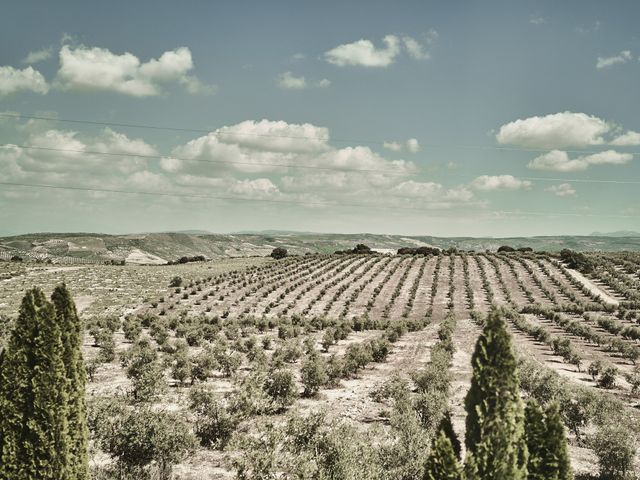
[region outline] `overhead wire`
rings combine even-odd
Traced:
[[[93,125],[159,130],[182,132],[201,133],[218,136],[257,137],[323,141],[323,142],[348,143],[359,143],[385,146],[388,142],[369,139],[340,138],[312,136],[287,135],[230,131],[224,131],[220,129],[213,130],[209,129],[166,126],[131,123],[114,122],[50,117],[2,112],[0,117],[18,119],[18,118],[45,121]],[[452,148],[528,152],[548,152],[550,148],[545,148],[485,145],[470,145],[458,143],[441,144],[435,143],[421,142],[420,146],[426,148]],[[568,153],[579,153],[588,154],[601,153],[603,150],[583,149],[562,149]],[[640,154],[640,152],[627,152],[631,154]]]
[[[265,162],[253,162],[229,160],[194,158],[170,155],[155,155],[118,152],[110,152],[91,150],[70,149],[32,145],[0,143],[0,148],[16,148],[64,153],[99,155],[114,157],[128,157],[155,160],[175,160],[189,162],[231,165],[238,165],[265,168],[273,167],[278,168],[285,168],[319,170],[362,173],[377,173],[395,176],[411,176],[417,172],[440,174],[444,173],[448,176],[469,178],[468,176],[449,171],[445,172],[434,172],[435,166],[425,167],[406,167],[406,171],[384,169],[339,167]],[[571,183],[640,184],[640,181],[632,180],[621,180],[595,179],[585,178],[581,179],[569,178],[525,176],[519,176],[519,179],[539,181],[558,181]]]
[[[266,198],[256,198],[211,194],[202,194],[183,192],[161,192],[107,188],[73,186],[67,185],[40,184],[34,183],[0,181],[0,185],[11,186],[91,192],[172,197],[178,197],[212,199],[253,202],[260,203],[268,203],[334,207],[356,207],[377,208],[395,210],[407,210],[428,212],[433,210],[428,208],[413,206],[404,206],[377,204],[338,202],[340,203]],[[553,212],[511,211],[498,210],[485,212],[490,215],[514,215],[560,217],[575,217],[640,218],[640,215],[612,214],[596,214],[576,212]]]

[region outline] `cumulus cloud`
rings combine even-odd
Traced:
[[[219,129],[178,146],[171,152],[174,156],[162,158],[159,171],[147,156],[158,156],[156,149],[141,139],[132,138],[110,129],[105,129],[95,136],[87,136],[76,132],[53,129],[21,132],[27,137],[20,142],[43,147],[31,150],[14,145],[9,148],[0,148],[0,178],[4,181],[18,181],[112,189],[170,193],[211,194],[248,199],[341,204],[351,203],[431,209],[474,208],[484,205],[467,186],[448,187],[434,182],[409,180],[418,168],[411,162],[402,159],[390,160],[367,147],[358,145],[336,148],[328,144],[329,134],[328,129],[309,124],[292,124],[282,121],[249,121]],[[106,156],[92,152],[111,153]]]
[[[393,195],[424,200],[426,207],[439,208],[449,208],[477,203],[475,198],[473,192],[464,186],[460,186],[453,188],[447,188],[438,183],[432,182],[417,182],[412,180],[408,180],[398,184],[391,189],[392,196]]]
[[[157,59],[153,59],[143,63],[132,53],[115,54],[107,49],[95,47],[91,48],[83,46],[73,47],[64,44],[59,53],[60,65],[56,78],[56,85],[60,88],[67,90],[90,91],[108,91],[138,97],[156,96],[162,94],[164,85],[175,83],[183,85],[187,92],[209,94],[214,92],[214,87],[205,85],[189,73],[194,67],[190,49],[183,47],[165,52]]]
[[[277,83],[280,88],[298,90],[303,89],[307,87],[307,83],[304,76],[296,77],[289,71],[283,73],[278,76]]]
[[[46,94],[49,89],[47,82],[41,73],[29,66],[22,70],[9,66],[0,66],[0,97],[12,94],[21,91],[30,91],[41,94]]]
[[[280,193],[278,188],[269,178],[259,178],[254,180],[245,179],[236,181],[228,188],[228,192],[234,194],[247,198],[260,199],[267,199],[277,197]]]
[[[235,144],[242,147],[261,150],[285,152],[302,152],[321,151],[328,148],[329,132],[327,128],[313,125],[308,123],[300,124],[289,123],[282,121],[272,121],[264,119],[260,121],[244,121],[236,125],[223,127],[212,133],[223,143]]]
[[[341,67],[348,66],[359,66],[368,67],[385,68],[393,64],[400,51],[400,39],[394,35],[388,35],[383,38],[384,48],[378,48],[369,40],[361,39],[352,43],[340,45],[324,53],[324,57],[327,62]]]
[[[546,23],[546,19],[538,15],[534,15],[530,17],[529,22],[530,24],[537,25],[541,25],[545,23]]]
[[[283,89],[294,90],[302,90],[311,87],[322,88],[326,88],[331,85],[331,81],[325,78],[317,81],[307,81],[304,76],[295,76],[292,72],[288,71],[281,74],[277,77],[277,86]]]
[[[387,141],[383,142],[383,148],[391,151],[398,152],[402,151],[404,149],[411,153],[417,153],[421,148],[418,140],[414,138],[410,138],[403,144],[399,142],[395,141]]]
[[[396,152],[398,152],[402,150],[402,146],[400,143],[396,142],[383,142],[383,147],[386,149]]]
[[[478,177],[471,182],[471,186],[476,189],[484,191],[507,190],[525,190],[531,188],[532,185],[530,181],[522,180],[510,175],[499,175],[495,176],[483,175]]]
[[[640,133],[633,131],[627,131],[627,132],[613,139],[609,144],[616,146],[636,146],[640,145]]]
[[[619,64],[623,64],[629,62],[632,58],[632,53],[628,50],[624,50],[617,55],[609,57],[598,57],[597,59],[596,68],[599,69],[609,68],[615,65]]]
[[[563,172],[568,172],[583,171],[593,165],[621,165],[632,161],[633,155],[626,153],[620,153],[613,150],[609,150],[590,155],[580,156],[573,159],[570,159],[566,151],[552,150],[551,152],[538,156],[528,164],[528,168],[539,170],[547,170]]]
[[[22,61],[23,64],[29,65],[41,62],[47,60],[51,58],[53,54],[53,46],[48,47],[40,50],[30,52]]]
[[[0,149],[0,168],[5,178],[15,181],[34,181],[57,184],[68,184],[99,187],[111,185],[120,185],[137,172],[147,171],[147,160],[139,156],[157,155],[155,148],[141,139],[133,139],[107,128],[95,136],[83,136],[77,132],[52,129],[30,134],[24,143],[40,148],[25,148],[15,145]],[[102,155],[92,152],[103,152],[110,155]]]
[[[559,197],[574,196],[576,193],[576,191],[571,184],[567,183],[562,183],[564,184],[554,185],[544,190],[552,193]]]
[[[427,49],[438,37],[438,33],[434,29],[430,29],[427,33],[423,34],[420,40],[408,35],[399,36],[393,35],[388,35],[383,38],[385,48],[377,48],[372,41],[363,39],[347,44],[342,44],[324,53],[324,57],[326,61],[338,66],[356,66],[386,68],[393,64],[403,48],[410,57],[416,60],[426,60],[431,57]]]
[[[576,113],[565,111],[565,112],[541,116],[536,116],[514,121],[501,126],[495,139],[501,144],[507,144],[530,148],[552,148],[583,147],[593,145],[600,145],[606,142],[602,136],[608,132],[614,127],[598,117],[588,115],[584,113]]]
[[[425,60],[430,58],[429,54],[426,50],[425,46],[412,37],[408,36],[403,36],[402,40],[408,54],[413,58],[417,60]]]
[[[420,150],[420,146],[418,140],[414,138],[410,138],[406,143],[407,150],[412,153],[416,153]]]

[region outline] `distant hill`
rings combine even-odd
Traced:
[[[103,263],[107,261],[150,264],[160,264],[186,256],[203,255],[208,258],[251,256],[266,256],[276,247],[284,247],[292,254],[303,254],[308,252],[327,253],[352,248],[359,242],[381,251],[391,251],[402,247],[433,246],[445,249],[453,247],[463,250],[495,250],[502,245],[517,247],[530,247],[537,251],[558,251],[564,248],[585,251],[597,251],[640,250],[640,235],[634,236],[629,235],[553,236],[497,238],[411,236],[370,234],[328,234],[273,231],[268,232],[228,234],[194,233],[175,232],[110,235],[95,233],[38,233],[4,237],[0,237],[0,259],[9,260],[14,254],[23,258],[60,263]]]
[[[640,237],[640,232],[632,231],[616,231],[614,232],[604,233],[596,232],[592,233],[591,236],[612,237]]]

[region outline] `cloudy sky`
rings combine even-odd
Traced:
[[[59,1],[54,8],[45,2],[23,0],[3,4],[0,24],[0,235],[39,231],[89,231],[109,233],[197,229],[221,232],[272,229],[305,231],[484,236],[586,234],[596,231],[640,230],[640,39],[637,26],[640,4],[634,1],[428,1],[296,2],[99,2]]]

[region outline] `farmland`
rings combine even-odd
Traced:
[[[90,379],[86,394],[94,416],[92,465],[96,472],[106,471],[115,458],[103,447],[100,414],[107,398],[139,403],[138,394],[145,395],[144,403],[192,426],[200,442],[176,462],[172,474],[181,479],[228,478],[250,470],[280,449],[277,430],[313,415],[355,437],[398,446],[397,414],[400,391],[413,398],[420,393],[421,373],[431,364],[433,347],[442,339],[442,328],[450,329],[454,351],[449,369],[448,405],[457,437],[464,438],[464,400],[471,379],[471,356],[485,316],[493,306],[502,309],[521,361],[521,382],[524,395],[540,395],[541,384],[557,389],[549,394],[569,401],[563,405],[573,466],[577,473],[598,473],[598,458],[589,439],[600,427],[598,414],[586,413],[576,422],[568,407],[589,394],[637,428],[638,424],[640,339],[640,255],[633,253],[587,253],[573,257],[531,252],[483,253],[452,250],[439,255],[307,254],[275,260],[265,257],[228,259],[181,265],[77,265],[69,266],[0,262],[0,314],[8,325],[25,289],[40,285],[47,293],[62,280],[71,289],[86,326],[84,353]],[[131,367],[142,350],[152,357],[159,373],[152,388],[143,389]],[[206,390],[220,409],[216,434],[204,435],[198,401]],[[256,440],[276,442],[259,458]]]

